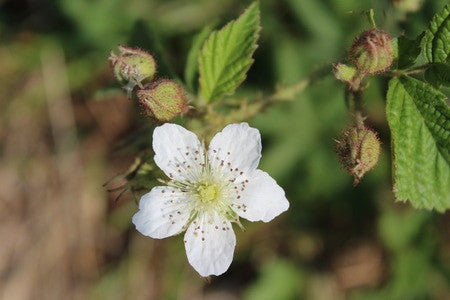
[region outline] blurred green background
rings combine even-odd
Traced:
[[[238,15],[251,2],[232,0],[4,0],[0,3],[0,238],[0,298],[5,299],[423,299],[450,299],[450,214],[414,210],[407,204],[396,203],[392,194],[389,133],[385,118],[386,79],[372,80],[364,99],[369,124],[379,132],[384,152],[376,169],[368,174],[356,188],[352,188],[352,178],[339,166],[332,142],[349,123],[343,96],[344,86],[331,75],[331,63],[341,61],[353,38],[368,26],[362,11],[374,7],[378,26],[395,36],[402,34],[413,38],[424,29],[434,13],[440,11],[447,0],[261,0],[263,30],[253,66],[245,83],[237,92],[247,95],[253,91],[272,92],[277,84],[292,84],[306,78],[314,70],[329,66],[330,74],[291,102],[272,107],[249,122],[261,131],[264,145],[261,168],[270,173],[286,191],[291,209],[269,224],[244,222],[247,232],[235,228],[237,235],[235,258],[228,272],[209,281],[201,278],[187,263],[181,236],[158,241],[142,237],[131,224],[131,217],[138,208],[131,193],[108,192],[102,185],[114,176],[124,172],[133,162],[136,151],[126,147],[136,134],[148,134],[147,146],[151,141],[151,122],[142,116],[136,104],[126,98],[111,75],[107,61],[108,52],[119,44],[143,47],[156,55],[160,77],[182,78],[188,50],[196,33],[210,23],[222,24]]]

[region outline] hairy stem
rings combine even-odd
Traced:
[[[421,73],[427,70],[428,68],[432,66],[432,64],[426,64],[422,65],[405,70],[392,70],[392,71],[387,73],[388,76],[391,77],[396,77],[404,75],[417,74]]]

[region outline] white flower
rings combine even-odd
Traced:
[[[188,261],[201,276],[219,275],[225,272],[231,264],[236,241],[231,222],[239,223],[239,217],[254,221],[268,222],[289,208],[289,203],[282,188],[266,173],[257,168],[261,155],[261,140],[259,131],[245,123],[240,123],[227,126],[213,138],[206,153],[196,135],[180,126],[173,124],[165,124],[156,128],[153,134],[153,148],[155,152],[154,160],[171,180],[167,186],[157,186],[141,198],[138,211],[133,217],[133,223],[142,234],[157,239],[165,238],[179,233],[187,229],[184,240]]]

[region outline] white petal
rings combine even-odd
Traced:
[[[154,129],[153,137],[153,147],[155,154],[154,161],[171,179],[178,180],[195,180],[201,171],[201,166],[204,162],[204,155],[203,148],[196,135],[193,133],[178,125],[167,123]]]
[[[249,127],[248,123],[240,123],[226,126],[223,130],[215,135],[209,146],[208,154],[212,167],[226,173],[231,177],[236,177],[252,171],[256,169],[259,163],[261,156],[261,139],[259,131],[257,129]]]
[[[211,275],[219,275],[224,273],[229,267],[232,261],[234,250],[236,243],[236,239],[230,222],[221,217],[217,213],[205,214],[199,216],[188,228],[184,238],[187,257],[189,262],[200,275],[204,277]]]
[[[132,221],[135,225],[137,230],[146,236],[159,239],[174,235],[186,229],[186,226],[192,209],[192,200],[184,193],[177,189],[170,187],[162,186],[158,186],[153,188],[150,192],[142,196],[139,205],[139,211],[133,216]]]
[[[251,221],[261,221],[268,222],[289,208],[289,203],[285,196],[284,190],[277,184],[275,180],[266,173],[260,170],[255,170],[248,179],[236,183],[236,194],[233,201],[232,207],[240,217],[242,217]]]

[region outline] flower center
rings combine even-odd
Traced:
[[[212,184],[202,184],[197,187],[197,191],[200,199],[203,203],[210,203],[216,201],[218,197],[218,189],[216,185]]]

